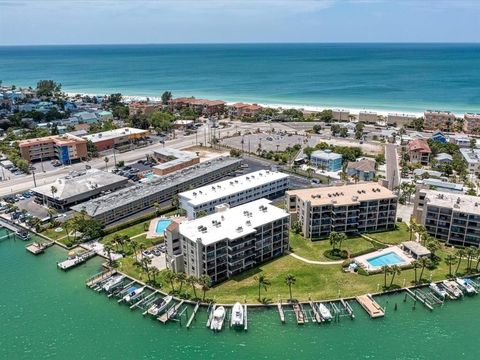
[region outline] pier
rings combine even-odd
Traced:
[[[190,328],[192,321],[193,321],[200,306],[200,302],[197,302],[191,315],[187,323],[186,327],[189,328]]]
[[[356,318],[355,317],[354,312],[353,314],[353,310],[350,305],[350,304],[343,299],[340,299],[340,302],[343,307],[345,313],[352,319]]]
[[[283,304],[279,303],[278,302],[277,307],[279,313],[280,321],[283,323],[285,323],[285,316],[282,305]]]
[[[183,299],[182,301],[176,304],[171,307],[163,314],[156,319],[163,323],[165,323],[164,324],[173,318],[177,313],[179,308],[183,305],[184,301]]]
[[[302,325],[306,323],[305,318],[301,307],[299,303],[295,303],[293,306],[293,310],[296,318],[297,324],[298,325]]]
[[[433,307],[427,297],[423,295],[420,291],[414,290],[414,292],[407,288],[406,290],[406,294],[410,296],[414,301],[414,302],[418,300],[421,303],[431,311],[433,311]]]
[[[25,247],[27,251],[31,252],[32,254],[37,255],[43,253],[45,249],[55,244],[52,242],[43,243],[33,242]]]
[[[215,310],[216,306],[215,304],[210,304],[207,310],[208,314],[208,319],[206,325],[207,328],[210,328],[210,325],[213,318],[213,314]]]
[[[72,258],[70,258],[62,262],[57,263],[58,267],[63,270],[67,270],[85,262],[89,259],[96,255],[96,251],[89,251],[84,253],[83,253]]]
[[[363,295],[356,297],[357,302],[361,305],[371,318],[375,318],[382,317],[385,315],[384,311],[381,307],[373,298],[370,294],[366,294],[368,295]]]
[[[154,296],[157,292],[152,292],[151,294],[143,297],[137,302],[130,306],[130,310],[132,310],[139,306]]]
[[[247,305],[244,305],[244,330],[247,331],[248,329],[248,320]]]
[[[86,280],[86,283],[85,283],[87,287],[92,288],[100,282],[107,279],[115,274],[117,272],[114,270],[107,270],[109,271],[104,271],[97,274]]]
[[[322,319],[320,315],[314,302],[310,301],[309,304],[313,312],[314,317],[313,318],[314,321],[320,324],[322,321]]]

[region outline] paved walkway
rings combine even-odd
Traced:
[[[304,262],[309,264],[322,265],[335,265],[342,264],[344,260],[334,261],[317,261],[306,259],[298,255],[289,252],[288,254],[296,259]]]
[[[148,234],[148,232],[144,232],[139,234],[138,234],[134,236],[130,237],[130,239],[134,239],[142,236]]]

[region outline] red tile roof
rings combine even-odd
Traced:
[[[418,151],[424,153],[431,153],[431,150],[426,141],[422,139],[417,139],[410,141],[407,146],[409,151]]]

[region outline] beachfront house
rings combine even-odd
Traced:
[[[312,153],[310,157],[310,163],[317,168],[332,172],[340,171],[342,168],[342,155],[335,153],[330,150],[317,150]]]

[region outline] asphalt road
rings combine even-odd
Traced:
[[[398,166],[397,145],[395,144],[385,144],[386,173],[389,184],[389,189],[392,190],[399,185],[400,175]]]

